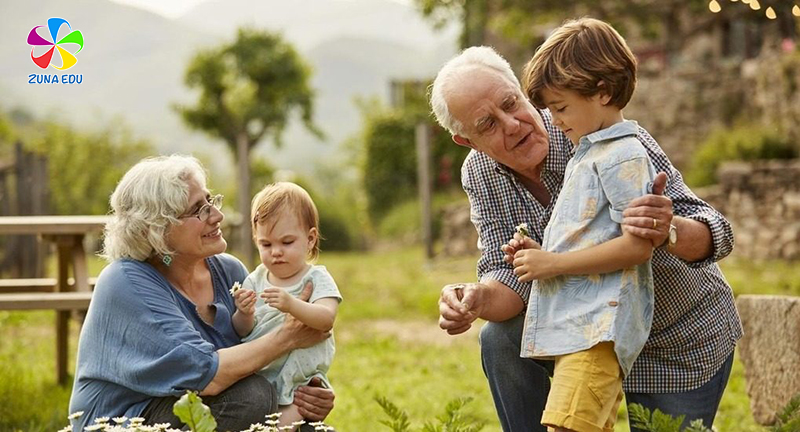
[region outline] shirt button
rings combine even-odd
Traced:
[[[614,307],[618,306],[619,303],[616,301],[609,301],[608,304],[609,306]]]

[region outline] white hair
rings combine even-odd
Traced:
[[[110,261],[122,258],[127,258],[143,261],[152,256],[173,254],[167,243],[166,236],[169,228],[179,223],[178,217],[187,210],[189,203],[189,180],[194,179],[204,185],[206,181],[206,173],[199,161],[194,156],[176,155],[146,158],[137,163],[123,176],[110,198],[111,213],[112,219],[106,224],[104,232],[104,247],[101,256]]]
[[[495,70],[520,89],[520,84],[509,63],[492,48],[487,46],[469,47],[447,62],[439,71],[431,86],[430,95],[430,102],[434,116],[439,124],[453,135],[461,135],[464,131],[463,124],[452,116],[447,105],[446,96],[452,91],[453,81],[463,70],[475,67],[482,67]]]

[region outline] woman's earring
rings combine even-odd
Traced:
[[[162,261],[165,266],[169,267],[171,264],[173,260],[172,256],[167,254],[162,256]]]

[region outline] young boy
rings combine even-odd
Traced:
[[[636,80],[636,61],[622,37],[608,24],[594,19],[584,18],[567,22],[555,31],[538,50],[524,70],[523,85],[526,93],[537,108],[549,108],[555,123],[575,145],[575,152],[566,169],[564,183],[545,231],[541,250],[530,248],[515,252],[513,263],[520,281],[538,280],[538,288],[531,291],[522,342],[522,357],[555,359],[554,378],[541,422],[553,431],[612,431],[622,396],[622,381],[647,340],[652,320],[653,288],[650,260],[653,244],[621,230],[622,212],[633,199],[648,193],[655,172],[644,148],[635,138],[639,128],[635,122],[624,120],[622,112],[634,91]]]

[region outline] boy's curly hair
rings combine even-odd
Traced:
[[[540,92],[545,88],[575,91],[585,97],[590,97],[602,92],[611,96],[609,104],[621,109],[627,105],[634,91],[636,84],[637,61],[625,41],[613,27],[603,21],[585,17],[580,19],[567,21],[552,33],[538,49],[533,57],[524,68],[522,83],[524,92],[536,107],[542,109],[546,107]]]

